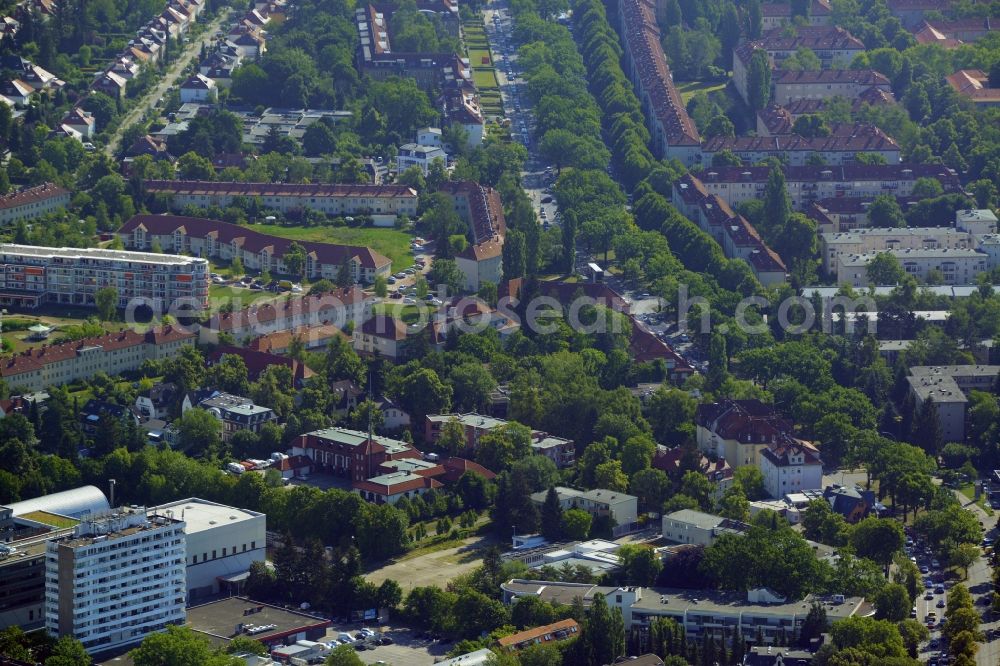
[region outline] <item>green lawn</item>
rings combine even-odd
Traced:
[[[44,511],[35,511],[20,516],[23,518],[37,522],[59,529],[74,527],[79,521],[63,516],[58,515]]]
[[[492,69],[479,69],[473,68],[473,81],[477,88],[481,90],[497,89],[499,86],[495,73]]]
[[[393,263],[393,270],[400,270],[412,265],[412,254],[409,247],[412,236],[396,229],[371,227],[359,228],[321,226],[315,227],[299,227],[263,224],[254,226],[254,230],[290,239],[361,246],[366,246],[388,257]]]
[[[975,495],[973,483],[969,482],[959,486],[958,491],[970,501],[974,499]],[[992,516],[994,513],[987,500],[988,495],[985,492],[981,494],[979,501],[975,503],[985,511],[987,515]]]
[[[274,294],[265,290],[258,291],[240,288],[235,288],[223,285],[211,284],[209,290],[210,306],[213,311],[217,310],[225,303],[232,302],[235,310],[241,309],[252,303],[269,297],[274,298]]]
[[[700,92],[711,93],[711,92],[724,89],[726,85],[726,81],[711,80],[713,81],[691,81],[678,84],[677,88],[681,96],[684,105],[696,94]]]
[[[471,65],[474,69],[488,66],[492,66],[492,61],[490,53],[488,49],[480,49],[470,48],[468,53]]]
[[[405,305],[397,301],[385,301],[374,306],[373,311],[376,314],[381,314],[388,315],[401,320],[408,325],[417,322],[420,316],[420,311],[430,309],[425,306],[417,304],[413,305]]]

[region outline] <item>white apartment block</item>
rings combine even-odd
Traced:
[[[106,287],[117,289],[119,307],[142,304],[166,311],[171,305],[187,302],[190,306],[203,308],[208,306],[209,267],[207,259],[163,254],[100,249],[61,248],[0,244],[0,305],[35,308],[45,303],[94,306],[96,291]]]
[[[777,499],[783,497],[787,494],[809,490],[823,489],[822,477],[823,468],[819,453],[815,448],[804,441],[786,441],[762,451],[759,462],[759,467],[762,473],[765,487],[770,497]]]
[[[0,226],[21,221],[28,221],[56,211],[68,207],[71,195],[69,191],[52,183],[45,183],[40,185],[9,193],[0,197]]]
[[[841,256],[875,253],[891,250],[960,249],[976,249],[977,242],[973,235],[965,231],[951,227],[930,227],[924,228],[910,227],[908,228],[859,228],[852,231],[836,233],[821,233],[820,238],[820,247],[824,271],[830,273],[836,270]]]
[[[661,530],[664,539],[676,543],[709,546],[713,544],[717,538],[724,534],[741,535],[749,528],[748,524],[695,510],[687,509],[682,509],[663,516]]]
[[[988,255],[973,249],[902,249],[886,251],[898,259],[906,273],[913,276],[920,282],[926,282],[932,271],[940,274],[941,283],[947,285],[975,285],[977,276],[988,270]],[[854,288],[868,287],[867,265],[880,253],[873,253],[841,255],[837,264],[836,279],[838,284],[848,284]]]
[[[447,156],[442,147],[426,146],[414,143],[400,145],[396,159],[398,173],[402,173],[409,168],[415,166],[419,168],[425,177],[427,176],[431,165],[434,161],[439,159],[446,164]]]
[[[220,593],[226,585],[236,585],[249,570],[252,562],[266,560],[266,516],[262,513],[232,507],[198,498],[189,498],[152,508],[157,514],[171,515],[184,521],[186,540],[186,580],[187,602],[191,604],[201,598]]]
[[[148,513],[145,508],[124,508],[79,524],[72,535],[52,540],[47,544],[45,565],[45,628],[52,636],[71,636],[80,641],[90,654],[139,642],[148,634],[164,630],[168,625],[185,623],[185,523],[178,518]]]
[[[81,379],[89,379],[99,372],[112,376],[138,368],[147,360],[174,358],[185,344],[194,344],[195,333],[170,326],[165,326],[142,333],[126,330],[91,338],[29,349],[15,355],[0,357],[0,377],[14,390],[32,392],[41,391],[52,385],[65,384]]]
[[[873,199],[879,195],[885,194],[901,198],[909,197],[917,180],[921,178],[931,178],[939,181],[945,193],[960,193],[962,189],[956,173],[943,165],[906,164],[864,165],[855,164],[836,166],[785,166],[786,188],[795,210],[804,210],[813,201],[840,197]],[[698,176],[708,193],[717,195],[732,207],[751,199],[763,199],[770,168],[765,166],[728,167],[708,167]]]
[[[258,198],[263,206],[283,212],[310,209],[333,215],[370,215],[376,220],[393,220],[400,215],[417,216],[417,192],[409,187],[396,185],[336,184],[240,183],[234,182],[175,181],[149,180],[145,184],[146,191],[152,194],[159,193],[169,195],[174,209],[179,210],[189,206],[201,207],[218,206],[225,208],[237,197]]]

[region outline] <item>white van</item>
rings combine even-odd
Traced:
[[[347,644],[355,642],[354,637],[350,634],[346,632],[340,632],[337,637],[337,640],[343,644]]]

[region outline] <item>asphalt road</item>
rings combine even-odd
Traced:
[[[487,34],[506,116],[510,121],[511,137],[525,146],[529,152],[528,162],[522,174],[522,185],[538,215],[540,223],[556,224],[558,211],[554,200],[544,203],[543,199],[552,197],[546,190],[553,182],[556,174],[551,170],[546,170],[547,166],[537,152],[537,146],[532,136],[535,124],[530,109],[530,100],[524,92],[526,84],[520,76],[517,60],[518,56],[512,34],[513,23],[507,4],[495,2],[483,10]]]
[[[991,632],[995,630],[1000,630],[1000,618],[996,618],[988,613],[989,606],[979,604],[979,599],[991,592],[992,578],[992,573],[986,558],[981,556],[970,568],[968,578],[965,583],[972,594],[977,612],[985,615],[988,620],[981,625],[982,632]],[[978,666],[997,666],[1000,662],[1000,637],[990,640],[987,636],[987,641],[980,644],[980,648],[976,656]],[[996,518],[988,516],[982,508],[971,502],[956,490],[955,495],[962,503],[965,509],[971,511],[985,527],[984,531],[987,536],[997,538]]]
[[[186,46],[181,55],[177,58],[154,88],[147,92],[138,105],[128,113],[106,146],[105,151],[110,157],[115,155],[125,129],[139,122],[148,111],[156,105],[158,100],[166,95],[170,87],[176,84],[186,68],[200,52],[202,45],[208,45],[214,40],[214,35],[228,18],[230,10],[225,8],[213,21],[207,24],[207,28],[200,39],[190,41]]]

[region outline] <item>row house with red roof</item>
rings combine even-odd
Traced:
[[[747,136],[734,137],[716,136],[707,140],[702,148],[702,166],[707,169],[712,168],[713,158],[724,150],[733,153],[745,164],[757,164],[770,158],[776,158],[791,166],[807,166],[813,158],[820,157],[825,165],[836,166],[856,164],[858,153],[879,155],[889,165],[900,164],[901,148],[895,140],[880,129],[869,124],[846,125],[848,132],[824,137],[805,137],[795,134],[763,137]]]
[[[199,339],[202,344],[219,344],[220,334],[228,334],[237,345],[249,344],[254,339],[273,334],[299,332],[308,348],[320,335],[328,342],[332,334],[328,327],[345,328],[348,322],[362,323],[376,301],[375,297],[366,295],[360,287],[353,286],[335,290],[329,293],[297,296],[261,304],[253,304],[242,309],[214,314],[199,330]],[[275,340],[261,342],[262,350],[268,351],[276,343],[287,347],[287,339],[279,343]]]
[[[761,4],[762,26],[764,30],[782,27],[793,23],[791,2],[767,2]],[[819,27],[829,24],[832,13],[832,8],[829,0],[811,0],[809,7],[808,16],[804,17],[808,26]]]
[[[230,206],[236,198],[257,198],[264,207],[287,213],[309,209],[319,211],[331,216],[356,215],[370,215],[376,222],[384,221],[392,222],[403,214],[415,219],[417,212],[417,192],[410,187],[397,185],[255,183],[150,180],[143,183],[147,193],[169,195],[174,211],[189,207]]]
[[[681,213],[696,223],[719,243],[727,257],[746,260],[761,283],[766,286],[787,281],[787,269],[781,257],[765,243],[753,225],[741,215],[737,215],[725,201],[716,195],[709,193],[698,178],[690,174],[686,174],[673,185],[672,201]]]
[[[655,5],[652,0],[619,0],[619,14],[621,18],[621,34],[624,46],[623,62],[624,70],[636,88],[651,137],[651,143],[655,156],[666,159],[677,159],[687,167],[695,166],[701,162],[701,138],[695,124],[689,115],[674,82],[661,45],[661,33],[657,22]]]
[[[19,221],[28,221],[68,207],[72,195],[69,191],[53,183],[47,182],[31,187],[25,188],[0,196],[0,226],[15,223]]]
[[[221,259],[227,262],[239,257],[247,270],[285,275],[289,273],[283,258],[293,242],[289,239],[262,233],[251,228],[211,219],[168,215],[136,215],[119,228],[118,234],[126,248],[147,249],[157,244],[165,251]],[[367,247],[300,241],[306,252],[304,275],[310,279],[337,279],[342,266],[346,265],[354,282],[369,284],[378,276],[391,275],[391,260]]]
[[[183,346],[194,343],[195,333],[168,325],[142,333],[126,330],[95,337],[34,348],[12,356],[0,357],[0,376],[8,386],[21,392],[37,392],[53,385],[62,385],[78,380],[91,378],[99,372],[111,376],[137,369],[147,360],[161,360],[175,357]]]
[[[484,283],[499,284],[503,276],[502,261],[502,250],[506,229],[501,197],[495,189],[471,181],[449,181],[442,184],[438,191],[449,197],[459,217],[468,225],[471,241],[464,250],[456,255],[456,263],[464,278],[464,290],[476,293]]]

